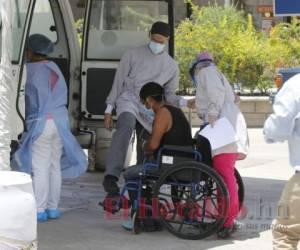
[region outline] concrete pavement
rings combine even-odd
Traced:
[[[137,249],[141,250],[160,249],[168,250],[209,249],[255,249],[272,250],[272,237],[269,229],[272,219],[275,215],[276,204],[286,181],[294,173],[288,163],[288,153],[286,144],[276,144],[268,145],[264,143],[261,129],[249,129],[251,144],[250,155],[246,160],[239,162],[237,166],[244,180],[246,192],[245,203],[249,213],[243,219],[244,227],[229,240],[217,240],[216,236],[197,241],[189,241],[179,239],[167,232],[143,233],[135,235],[121,229],[121,219],[109,220],[105,219],[103,211],[97,205],[98,201],[103,199],[104,193],[101,185],[103,174],[93,174],[89,173],[78,180],[64,183],[63,188],[61,207],[64,212],[61,219],[39,224],[38,229],[39,250],[84,250]]]

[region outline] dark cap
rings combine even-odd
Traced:
[[[163,36],[168,37],[170,36],[170,26],[166,23],[159,21],[157,22],[155,22],[152,26],[152,27],[150,31],[151,34],[159,34]]]

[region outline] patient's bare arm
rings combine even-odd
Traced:
[[[159,109],[155,116],[155,119],[154,119],[152,132],[148,140],[145,144],[144,146],[144,150],[146,155],[152,155],[154,151],[158,149],[160,145],[163,135],[170,129],[172,122],[172,118],[170,113],[166,108],[162,108],[160,109]]]

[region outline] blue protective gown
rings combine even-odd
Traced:
[[[61,71],[55,63],[48,61],[42,61],[44,62],[28,63],[27,66],[27,78],[25,90],[25,98],[26,110],[25,114],[26,120],[26,127],[27,131],[22,135],[20,146],[13,156],[12,167],[24,172],[31,174],[32,170],[32,143],[42,134],[47,119],[53,119],[55,123],[62,141],[63,147],[63,152],[61,160],[62,178],[76,178],[85,172],[88,164],[86,155],[84,153],[79,144],[71,132],[69,123],[67,105],[67,86]],[[52,75],[56,73],[56,81],[55,86],[52,85],[51,80]]]

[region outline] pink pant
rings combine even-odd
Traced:
[[[237,158],[237,154],[235,153],[228,153],[224,154],[221,154],[214,157],[213,158],[213,166],[214,168],[223,179],[224,182],[228,190],[229,194],[229,201],[230,199],[228,213],[225,219],[224,227],[229,227],[234,224],[233,223],[235,218],[237,217],[239,210],[238,188],[237,186],[236,179],[234,174],[235,164]]]

